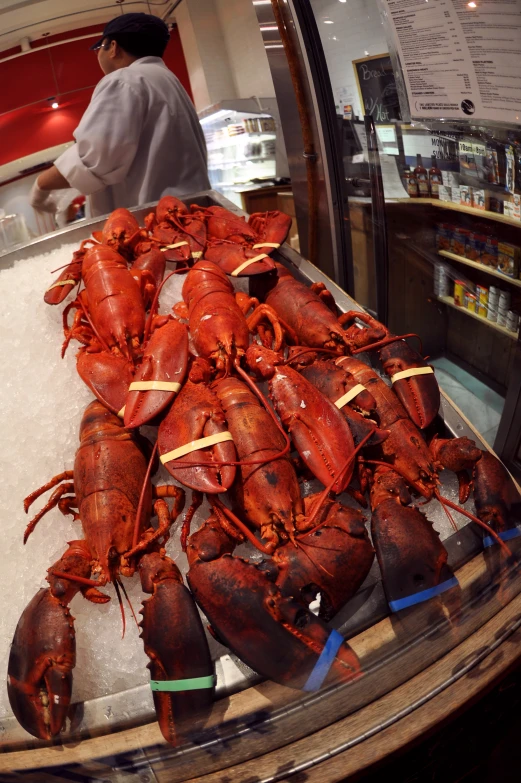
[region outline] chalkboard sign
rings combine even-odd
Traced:
[[[364,115],[371,115],[376,123],[392,120],[401,120],[399,101],[390,55],[386,53],[352,61],[358,86],[360,100]]]

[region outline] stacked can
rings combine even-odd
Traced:
[[[501,326],[506,327],[507,314],[510,308],[511,300],[511,295],[509,291],[500,291],[499,299],[498,304],[498,310],[497,323]]]
[[[454,303],[459,306],[465,307],[467,306],[466,295],[466,288],[465,281],[456,279],[454,282]]]
[[[517,332],[519,323],[519,315],[514,311],[508,310],[506,321],[506,328],[510,331]]]
[[[498,310],[499,298],[500,290],[495,286],[490,286],[489,290],[488,301],[487,319],[496,322],[498,317]]]
[[[466,304],[467,308],[470,312],[477,313],[477,301],[478,303],[477,297],[475,294],[468,292],[466,295]]]
[[[435,262],[434,267],[434,292],[436,296],[450,296],[450,278],[447,265],[440,262]]]
[[[487,316],[488,303],[489,291],[487,287],[481,285],[477,285],[476,287],[477,307],[476,311],[479,316],[486,318]]]

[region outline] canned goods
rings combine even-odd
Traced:
[[[465,305],[465,283],[460,280],[454,280],[454,302],[456,305],[464,307]]]
[[[515,311],[509,310],[507,314],[506,321],[506,328],[512,331],[516,332],[518,327],[519,316]]]
[[[498,305],[500,309],[505,308],[508,310],[510,307],[511,299],[511,295],[509,291],[504,291],[500,290],[499,303]]]
[[[499,297],[500,291],[496,286],[490,286],[489,291],[489,304],[494,305],[497,307],[499,301]]]
[[[500,326],[506,327],[506,316],[498,313],[497,320],[497,324]]]
[[[467,308],[470,312],[476,313],[477,307],[477,296],[471,293],[466,294]]]
[[[487,312],[487,320],[495,322],[497,322],[498,316],[498,311],[489,305]]]

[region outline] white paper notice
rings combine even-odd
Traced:
[[[521,0],[400,0],[384,0],[388,10],[388,17],[401,62],[408,94],[411,116],[417,118],[454,118],[491,120],[520,124],[521,112],[521,70],[519,63],[521,48]]]
[[[398,171],[396,158],[391,155],[380,154],[380,165],[385,199],[396,199],[409,198],[408,194],[405,190]]]

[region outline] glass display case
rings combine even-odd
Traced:
[[[277,120],[268,112],[258,108],[254,111],[255,103],[252,98],[214,105],[199,114],[207,143],[209,179],[213,189],[221,193],[238,206],[242,206],[239,191],[273,182],[277,174]]]

